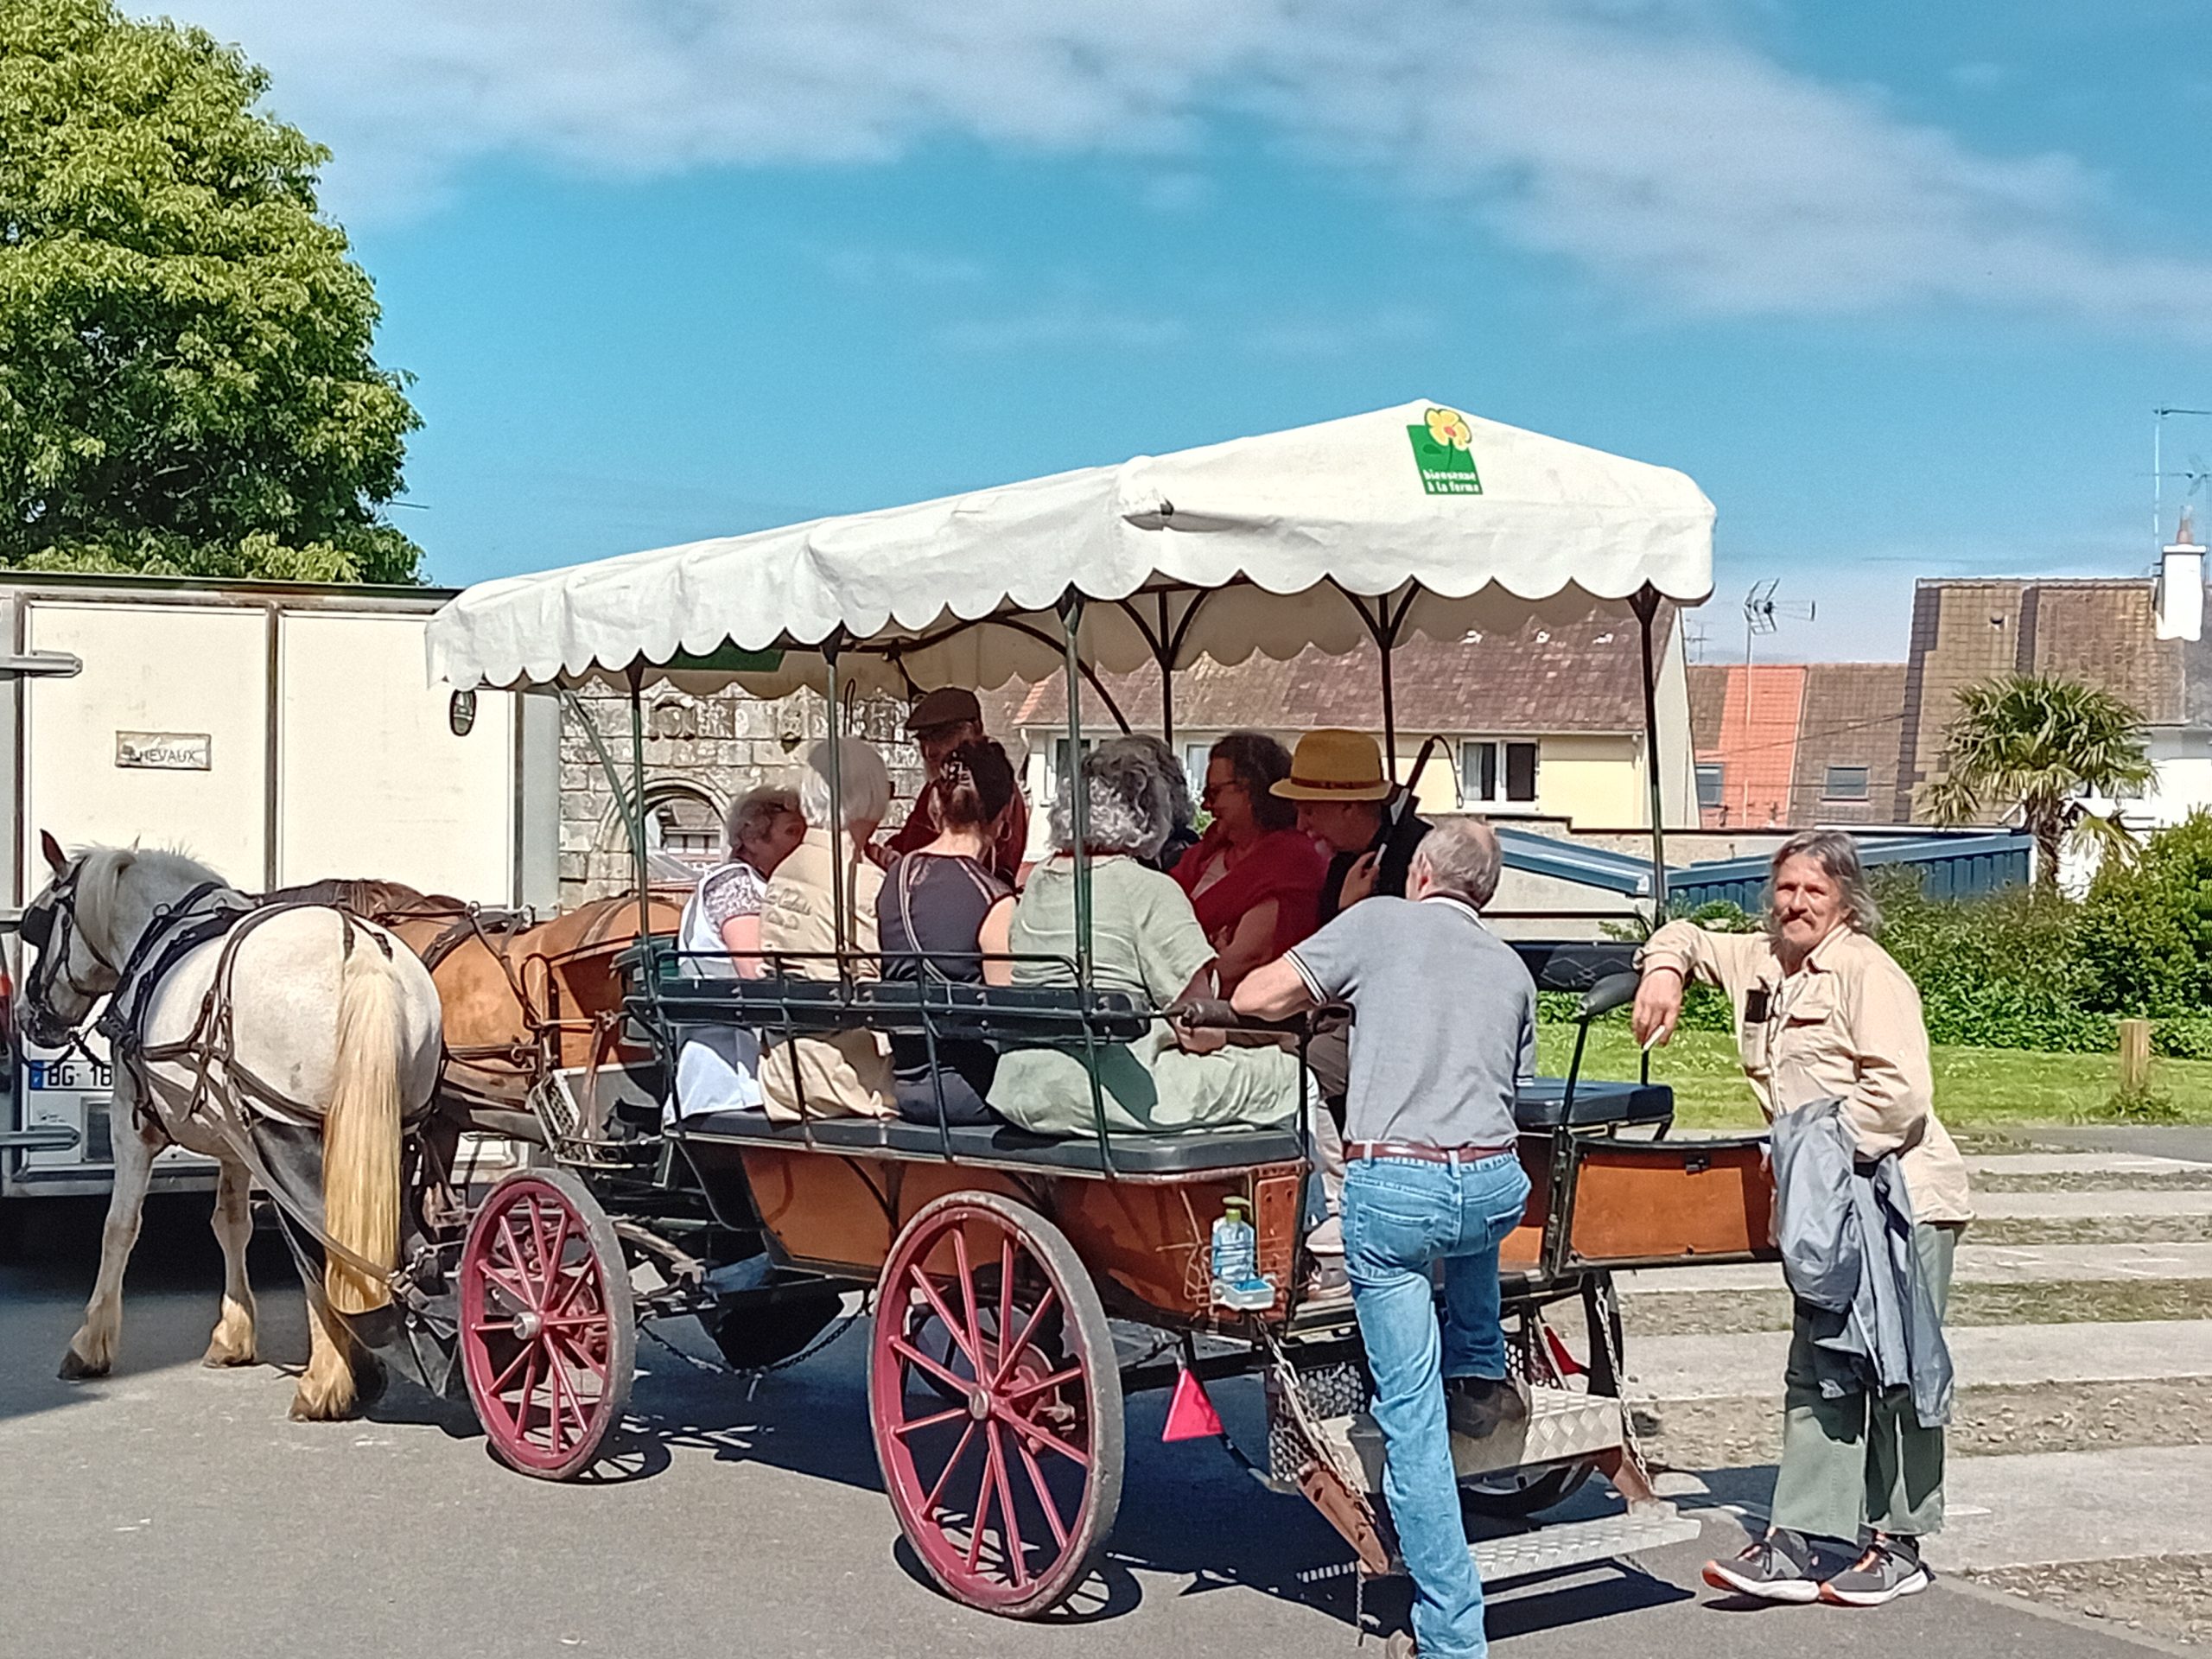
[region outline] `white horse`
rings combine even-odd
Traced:
[[[177,932],[179,902],[214,883],[190,909],[245,902],[206,868],[176,853],[94,847],[67,859],[50,834],[41,842],[54,878],[24,912],[23,933],[43,948],[25,983],[25,1027],[39,1043],[60,1046],[128,975],[121,1003],[136,1009],[149,1090],[120,1052],[113,1069],[114,1182],[96,1286],[60,1369],[65,1379],[105,1376],[119,1343],[121,1286],[156,1155],[171,1142],[220,1160],[213,1225],[226,1265],[221,1311],[204,1359],[212,1367],[256,1363],[255,1303],[246,1272],[251,1170],[238,1149],[257,1085],[282,1098],[294,1116],[321,1125],[323,1234],[376,1275],[328,1253],[321,1294],[308,1287],[311,1356],[291,1407],[296,1419],[328,1421],[351,1414],[358,1394],[347,1338],[327,1319],[384,1306],[398,1246],[402,1126],[428,1106],[442,1052],[440,1008],[434,984],[416,957],[388,934],[331,907],[281,910],[238,937],[225,965],[226,940],[212,938],[170,961],[148,930]],[[229,1005],[219,1033],[203,1011]],[[204,1075],[207,1099],[194,1111],[191,1096]]]

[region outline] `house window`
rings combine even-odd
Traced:
[[[1492,740],[1471,740],[1459,745],[1460,791],[1463,801],[1470,803],[1534,803],[1537,798],[1538,744],[1532,742],[1511,742]]]
[[[1037,792],[1040,799],[1046,802],[1057,800],[1068,772],[1070,740],[1064,735],[1052,739],[1051,752],[1051,765]],[[1096,747],[1096,740],[1087,737],[1082,741],[1082,751],[1086,755]]]
[[[1209,766],[1209,760],[1211,745],[1207,743],[1192,743],[1184,746],[1183,764],[1185,777],[1194,798],[1203,791]]]
[[[1695,767],[1696,804],[1701,809],[1719,808],[1723,804],[1725,788],[1725,766],[1720,763],[1700,763]]]
[[[1870,768],[1861,766],[1828,766],[1826,770],[1822,797],[1823,800],[1839,802],[1865,802],[1870,798]]]

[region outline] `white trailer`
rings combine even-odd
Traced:
[[[64,845],[144,843],[188,851],[241,889],[264,890],[332,877],[383,877],[493,906],[553,911],[557,899],[558,708],[546,697],[483,692],[468,703],[427,685],[423,628],[452,590],[416,588],[0,574],[0,783],[13,807],[0,925],[6,925],[0,1012],[26,968],[11,921],[47,880],[39,832],[50,830]],[[105,1193],[111,1157],[110,1080],[99,1038],[87,1037],[94,1058],[41,1051],[21,1042],[10,1019],[0,1112],[0,1205],[35,1196]],[[156,1190],[207,1185],[213,1166],[172,1150],[156,1165]]]

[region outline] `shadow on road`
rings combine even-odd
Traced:
[[[77,1325],[97,1274],[105,1200],[56,1198],[22,1202],[9,1224],[10,1249],[0,1263],[0,1350],[11,1362],[0,1369],[0,1419],[98,1401],[105,1389],[138,1376],[199,1361],[218,1313],[223,1273],[220,1251],[210,1230],[211,1199],[203,1194],[156,1194],[149,1198],[124,1281],[122,1345],[110,1378],[65,1384],[52,1373]],[[258,1344],[264,1363],[297,1367],[308,1355],[304,1305],[289,1255],[273,1230],[262,1230],[254,1236],[249,1259],[259,1302]]]

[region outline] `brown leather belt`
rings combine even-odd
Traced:
[[[1353,1141],[1344,1144],[1347,1160],[1357,1161],[1370,1159],[1402,1159],[1442,1165],[1472,1162],[1515,1152],[1514,1145],[1440,1147],[1392,1142]]]

